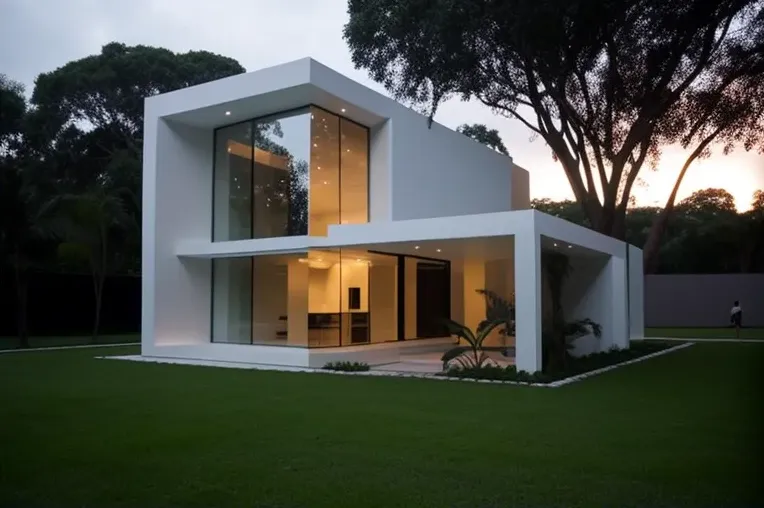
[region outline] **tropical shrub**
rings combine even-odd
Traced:
[[[490,360],[483,347],[483,343],[485,340],[495,328],[505,325],[506,321],[502,319],[481,322],[475,332],[464,325],[453,320],[447,319],[445,324],[451,334],[467,342],[468,346],[458,346],[447,351],[444,354],[441,359],[444,363],[444,370],[452,362],[456,362],[461,368],[467,368],[480,367],[487,364]]]
[[[350,372],[356,372],[369,371],[370,367],[367,363],[363,362],[338,361],[336,362],[330,362],[324,365],[323,368],[325,370],[337,371]]]

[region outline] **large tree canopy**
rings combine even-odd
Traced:
[[[140,151],[140,145],[134,143],[142,137],[144,98],[244,72],[244,68],[235,60],[204,51],[193,51],[179,55],[163,48],[140,46],[130,47],[120,43],[110,43],[103,47],[101,53],[70,62],[62,67],[51,72],[42,74],[37,78],[31,102],[45,117],[47,131],[55,135],[74,124],[83,129],[107,129],[122,136],[129,149]]]
[[[246,71],[236,60],[204,51],[177,53],[161,48],[110,43],[103,47],[101,53],[70,62],[54,71],[42,74],[37,78],[31,100],[34,109],[29,135],[32,142],[47,151],[51,158],[55,158],[57,177],[78,187],[96,180],[131,189],[137,195],[140,178],[140,163],[142,148],[144,98],[244,72]]]
[[[634,183],[646,162],[656,163],[665,144],[680,143],[703,157],[714,140],[762,149],[764,83],[764,0],[736,0],[668,2],[661,0],[408,0],[349,0],[350,19],[344,31],[356,67],[364,68],[398,98],[425,107],[432,116],[440,103],[451,96],[475,98],[504,115],[516,119],[545,140],[562,166],[575,196],[595,230],[623,238],[625,217]]]

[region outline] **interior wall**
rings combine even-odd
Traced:
[[[372,343],[397,340],[398,303],[397,298],[397,267],[394,263],[389,265],[375,264],[370,268],[369,276],[370,280],[370,296],[369,300],[371,321],[370,339]]]
[[[486,286],[486,265],[482,260],[468,259],[463,263],[464,275],[463,290],[464,312],[464,320],[463,324],[474,331],[480,322],[484,320],[486,315],[486,307],[484,297],[477,293],[477,289],[484,289]]]
[[[485,265],[485,289],[489,290],[511,303],[514,298],[514,258],[507,258],[488,261]],[[514,336],[509,336],[502,338],[501,332],[503,328],[496,328],[484,341],[485,346],[510,346],[514,345]]]
[[[462,324],[464,321],[464,271],[463,262],[460,260],[456,260],[451,263],[451,319]]]
[[[309,313],[364,312],[369,312],[369,269],[367,263],[359,263],[352,260],[343,261],[342,263],[336,263],[327,269],[309,267]],[[348,290],[351,286],[360,288],[361,300],[360,309],[349,310]]]
[[[276,264],[266,256],[254,256],[253,261],[252,306],[252,338],[254,343],[283,340],[278,332],[287,331],[287,321],[279,318],[287,316],[288,304],[288,267],[281,264]]]
[[[310,298],[309,290],[310,286],[309,280],[310,272],[308,265],[302,262],[298,258],[288,260],[288,269],[287,286],[288,290],[287,305],[287,330],[288,344],[298,346],[308,346],[308,318]]]

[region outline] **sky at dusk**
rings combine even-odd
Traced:
[[[346,0],[218,0],[131,0],[127,2],[104,0],[0,0],[0,73],[25,84],[30,94],[37,74],[53,70],[72,60],[100,52],[101,45],[114,41],[164,47],[174,51],[206,50],[236,59],[249,71],[309,56],[363,84],[385,94],[382,86],[372,81],[363,70],[354,69],[347,46],[342,38],[342,28],[347,21]],[[480,104],[453,99],[441,107],[435,120],[451,128],[466,123],[482,123],[499,131],[514,161],[531,172],[531,196],[558,199],[573,197],[561,166],[552,159],[551,152],[541,139],[531,140],[531,132],[517,121],[498,116]],[[708,159],[696,162],[682,184],[680,199],[701,188],[724,187],[735,197],[739,209],[748,209],[754,190],[764,188],[764,156],[740,149],[725,157],[719,149]],[[644,168],[640,176],[644,183],[633,191],[639,205],[663,205],[686,156],[683,150],[666,146],[657,172]]]

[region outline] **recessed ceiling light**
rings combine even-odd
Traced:
[[[415,246],[415,250],[418,250],[420,247],[419,246]]]
[[[225,114],[226,116],[230,116],[231,114],[231,112],[230,111],[226,111]]]
[[[441,249],[436,249],[436,252],[440,253],[441,251]]]
[[[312,145],[315,147],[319,146],[315,143]]]
[[[341,110],[342,113],[345,113],[346,111],[345,107],[344,109],[343,107]]]
[[[569,250],[570,249],[574,247],[572,245],[568,245]]]
[[[554,243],[553,246],[556,247],[559,245],[556,243]]]
[[[358,262],[361,262],[361,259],[359,258],[355,260]]]

